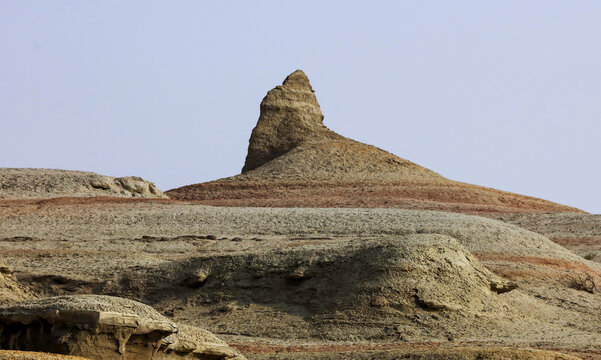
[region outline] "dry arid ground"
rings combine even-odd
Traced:
[[[586,273],[598,280],[601,268],[597,263],[583,259],[541,235],[505,223],[480,217],[441,212],[392,209],[288,209],[211,207],[188,203],[153,200],[104,199],[3,201],[0,210],[1,261],[12,265],[16,278],[40,296],[95,293],[119,296],[147,303],[175,321],[205,328],[242,351],[249,358],[267,358],[281,354],[285,358],[348,358],[350,350],[356,356],[397,357],[416,346],[436,349],[463,346],[501,346],[552,349],[594,359],[601,349],[601,299],[598,293],[588,293],[573,282]]]
[[[0,169],[0,264],[0,314],[0,348],[73,354],[96,359],[356,359],[601,359],[601,310],[600,217],[549,201],[452,181],[430,170],[375,147],[347,139],[325,127],[320,108],[306,75],[298,70],[264,97],[260,118],[252,134],[242,174],[208,183],[186,186],[166,192],[169,199],[149,182],[136,177],[112,178],[91,173],[36,169]],[[0,360],[30,358],[56,358],[51,355],[0,351]]]
[[[302,71],[296,71],[287,77],[283,84],[269,91],[261,104],[261,112],[258,122],[251,135],[248,152],[242,174],[206,183],[185,186],[166,192],[171,198],[198,202],[209,205],[228,206],[277,207],[392,207],[437,210],[472,213],[485,212],[556,212],[560,211],[579,212],[580,210],[540,199],[453,181],[419,165],[371,145],[364,144],[344,137],[328,129],[323,123],[324,117],[308,79]]]

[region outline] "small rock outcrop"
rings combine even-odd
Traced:
[[[0,305],[9,304],[9,303],[21,301],[32,297],[31,293],[15,279],[10,268],[0,263]]]
[[[89,197],[98,196],[130,198],[169,198],[152,183],[139,177],[131,176],[117,178],[89,172],[54,169],[7,168],[0,168],[0,199],[39,198],[70,197]]]
[[[220,360],[232,359],[243,360],[243,356],[206,330],[187,326],[181,326],[164,317],[149,306],[122,298],[97,295],[78,295],[44,298],[0,307],[0,349],[38,351],[106,359],[177,359],[190,358]]]
[[[249,171],[261,166],[269,161],[290,151],[305,141],[341,138],[341,136],[328,129],[323,123],[324,117],[308,78],[303,71],[297,70],[288,76],[281,86],[277,86],[267,93],[260,106],[260,116],[256,126],[253,130],[249,142],[248,152],[242,172]]]

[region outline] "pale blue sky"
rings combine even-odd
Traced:
[[[544,198],[601,214],[600,168],[601,138],[601,1],[99,1],[0,1],[0,167],[41,167],[86,170],[114,176],[138,175],[155,182],[162,190],[237,174],[243,165],[250,133],[257,120],[262,96],[298,67],[309,75],[324,113],[326,125],[341,134],[377,146],[439,172],[448,178]]]

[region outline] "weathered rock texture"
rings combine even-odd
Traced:
[[[284,154],[306,141],[328,140],[342,137],[327,128],[323,124],[323,115],[307,76],[300,69],[287,76],[282,85],[270,90],[261,103],[259,120],[251,135],[245,164],[242,170],[244,172],[255,169],[271,160]]]
[[[275,327],[282,312],[298,314],[313,324],[315,336],[326,329],[334,318],[363,324],[377,322],[371,331],[374,338],[385,337],[383,325],[392,320],[397,326],[414,330],[416,325],[407,317],[438,314],[442,317],[452,316],[455,322],[466,323],[477,313],[485,323],[487,317],[511,316],[517,312],[504,300],[504,294],[516,288],[510,282],[493,274],[453,238],[440,235],[413,235],[367,241],[359,240],[265,251],[247,251],[224,255],[210,255],[164,264],[154,269],[127,272],[116,284],[136,283],[138,293],[130,292],[134,297],[150,299],[156,304],[177,302],[184,308],[180,293],[187,292],[186,301],[200,303],[208,297],[213,304],[219,298],[236,299],[235,305],[225,306],[222,311],[236,311],[236,331],[258,336],[263,335],[273,336],[275,332],[264,325],[271,323]],[[272,312],[262,311],[262,319],[252,320],[246,310],[249,304],[266,309],[272,307]],[[432,333],[432,338],[440,338],[455,325],[441,320],[438,325],[438,334]],[[201,270],[206,276],[202,286],[191,286],[185,281],[191,276],[196,276]],[[297,338],[302,332],[288,334],[288,338]]]
[[[396,209],[359,209],[337,208],[317,209],[212,207],[169,202],[148,204],[111,202],[92,204],[87,201],[81,204],[69,202],[60,205],[55,201],[36,201],[18,206],[0,207],[0,241],[0,261],[12,264],[17,270],[17,264],[40,268],[50,265],[49,258],[55,256],[66,256],[57,251],[48,254],[42,264],[31,257],[35,250],[44,251],[49,249],[68,251],[75,242],[78,249],[91,251],[90,256],[97,256],[99,251],[111,251],[112,246],[98,242],[128,239],[141,239],[145,236],[156,237],[182,237],[193,235],[217,234],[212,241],[223,236],[241,236],[245,238],[279,236],[371,237],[384,235],[439,234],[450,236],[458,240],[470,251],[551,257],[573,261],[582,259],[541,235],[512,225],[486,218],[453,213]],[[168,249],[172,242],[159,241],[144,245],[159,254]],[[118,250],[118,260],[130,254],[130,250]],[[266,242],[249,242],[255,249]],[[214,243],[223,246],[236,243],[219,241]],[[71,272],[72,268],[60,268],[65,272]],[[16,249],[28,249],[22,253],[15,252]],[[67,238],[71,242],[60,242]],[[130,244],[138,251],[137,245]],[[184,252],[193,251],[194,247]]]
[[[91,295],[81,295],[46,298],[22,302],[0,308],[0,349],[40,351],[106,359],[179,359],[186,358],[209,359],[244,359],[244,357],[207,331],[186,326],[182,327],[162,316],[149,306],[129,300],[114,297]]]
[[[302,71],[297,70],[286,78],[282,85],[270,90],[262,101],[260,117],[249,141],[248,153],[241,175],[201,184],[186,186],[166,192],[173,198],[200,201],[205,204],[228,206],[310,207],[397,207],[478,213],[483,212],[523,212],[580,211],[570,207],[539,199],[449,180],[434,172],[378,148],[345,138],[324,126],[321,110],[308,79]]]
[[[9,168],[0,168],[0,199],[39,198],[66,197],[84,197],[101,196],[134,198],[168,198],[153,183],[138,177],[132,176],[116,178],[88,172],[51,169]]]
[[[12,274],[12,270],[6,266],[0,263],[0,305],[2,305],[27,299],[32,296],[31,292],[20,284],[18,282]]]

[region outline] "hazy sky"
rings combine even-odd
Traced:
[[[162,190],[237,174],[244,163],[249,135],[258,118],[260,101],[268,90],[281,83],[287,74],[299,68],[308,74],[324,113],[326,126],[348,137],[374,145],[429,168],[451,179],[549,199],[601,214],[601,1],[124,1],[0,1],[0,167],[38,167],[86,170],[114,176],[138,175],[155,182]]]

